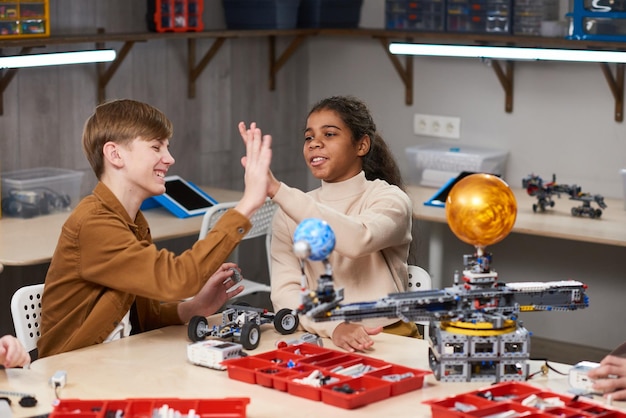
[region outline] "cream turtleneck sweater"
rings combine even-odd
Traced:
[[[336,246],[328,261],[332,264],[335,289],[344,288],[344,303],[376,300],[390,293],[406,291],[408,281],[407,260],[411,239],[412,203],[409,197],[399,188],[380,180],[368,181],[363,171],[354,177],[340,183],[327,183],[322,181],[321,187],[307,193],[282,184],[273,199],[280,206],[273,220],[272,230],[271,297],[275,311],[284,308],[294,309],[300,305],[301,283],[301,272],[298,258],[293,253],[293,235],[298,223],[307,218],[318,218],[327,222],[336,234]],[[340,322],[314,322],[308,318],[301,317],[301,325],[305,330],[329,338]],[[306,260],[305,269],[309,290],[317,288],[317,278],[325,272],[323,263]],[[367,320],[364,325],[369,326],[386,325],[399,321],[393,319]]]

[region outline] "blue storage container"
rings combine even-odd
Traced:
[[[361,9],[363,0],[301,0],[298,16],[298,27],[303,28],[355,28],[359,26]]]
[[[573,11],[566,15],[571,19],[568,38],[576,40],[588,40],[626,42],[626,12],[621,2],[581,0],[574,0]]]
[[[225,20],[228,29],[293,29],[297,27],[298,19],[298,11],[300,4],[300,0],[222,0],[225,14]]]

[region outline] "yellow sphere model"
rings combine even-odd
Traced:
[[[481,248],[494,244],[505,238],[513,227],[516,219],[517,209],[516,199],[508,184],[498,177],[490,174],[472,174],[459,181],[450,191],[445,205],[447,221],[453,233],[461,240],[476,247]]]

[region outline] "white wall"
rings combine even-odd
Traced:
[[[533,172],[548,179],[555,172],[560,183],[581,185],[584,192],[619,198],[623,193],[619,169],[626,168],[626,123],[615,122],[613,97],[598,64],[525,62],[515,64],[513,113],[504,111],[505,95],[493,70],[477,60],[446,58],[414,58],[414,105],[406,106],[404,102],[404,87],[379,42],[373,39],[317,37],[309,39],[309,100],[313,102],[330,95],[354,94],[369,104],[380,132],[390,145],[406,174],[408,165],[404,150],[407,146],[429,142],[429,138],[415,136],[412,131],[413,115],[419,113],[461,117],[461,138],[457,143],[488,146],[506,149],[510,152],[505,178],[512,187],[521,187],[521,178]],[[623,299],[624,262],[617,261],[626,254],[626,248],[578,243],[513,234],[504,241],[491,248],[502,281],[529,280],[550,280],[575,278],[589,284],[591,307],[586,311],[562,315],[530,314],[526,323],[535,335],[609,349],[626,339],[626,331],[606,332],[607,325],[626,314]],[[445,274],[462,267],[462,254],[473,251],[450,234],[445,240],[446,258]],[[383,27],[384,1],[364,0],[360,27]],[[418,224],[417,238],[424,266],[427,262],[428,224]],[[599,222],[603,221],[580,218],[580,222]],[[621,205],[605,211],[625,210]],[[565,199],[556,204],[570,206]]]

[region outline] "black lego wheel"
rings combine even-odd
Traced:
[[[299,317],[290,309],[285,308],[278,311],[275,316],[274,321],[274,326],[277,331],[282,334],[285,335],[295,332],[298,327],[299,323]]]
[[[240,343],[244,349],[252,350],[257,348],[260,342],[260,327],[258,324],[251,322],[247,322],[242,326],[240,338]]]
[[[193,316],[189,322],[188,327],[188,337],[191,341],[196,342],[204,340],[208,326],[208,321],[205,317],[201,316]]]

